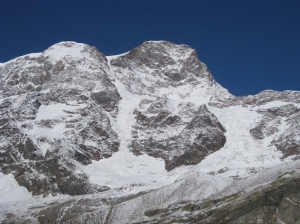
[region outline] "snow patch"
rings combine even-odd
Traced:
[[[201,163],[196,167],[204,172],[216,172],[223,168],[228,167],[228,171],[220,175],[233,176],[239,175],[244,178],[250,174],[245,171],[250,168],[271,167],[279,164],[283,161],[280,160],[282,153],[267,144],[263,144],[263,142],[252,137],[250,131],[252,124],[260,115],[254,111],[251,111],[247,108],[240,106],[233,106],[231,107],[219,109],[220,108],[209,107],[209,110],[213,112],[226,130],[225,137],[226,135],[226,143],[224,147],[214,153],[207,156]]]
[[[62,104],[63,103],[59,103],[57,104],[45,105],[41,105],[39,108],[36,119],[34,120],[38,120],[57,119],[63,117],[69,114],[65,112],[68,111],[73,112],[77,110],[75,109],[80,109],[85,107],[87,105],[75,105],[77,106]]]
[[[271,101],[273,102],[269,102],[263,105],[255,107],[257,109],[267,109],[271,108],[284,106],[289,104],[293,104],[295,106],[300,107],[300,104],[288,102],[276,101]]]
[[[29,135],[37,137],[37,138],[42,137],[46,137],[50,139],[61,139],[65,137],[63,133],[71,129],[65,128],[65,123],[59,123],[59,124],[50,129],[51,128],[45,128],[34,125],[32,129],[28,131],[28,133]]]
[[[83,50],[86,45],[81,43],[71,42],[62,42],[52,46],[45,51],[44,52],[44,56],[47,57],[48,57],[54,61],[58,61],[63,59],[64,58],[70,58],[74,60],[79,60],[84,58],[84,56],[82,53]]]
[[[28,199],[32,197],[31,193],[29,193],[27,189],[24,187],[19,186],[19,185],[12,174],[4,175],[4,174],[0,172],[0,204],[6,203],[8,202],[19,201]]]
[[[85,145],[96,147],[98,147],[98,146],[97,142],[92,141],[88,140],[85,140],[84,144],[85,142]]]
[[[94,183],[107,186],[111,188],[123,188],[127,191],[131,193],[136,193],[142,190],[147,190],[167,185],[172,183],[178,178],[174,176],[170,177],[165,169],[165,164],[163,160],[154,158],[147,155],[135,156],[131,152],[125,151],[119,151],[111,157],[107,159],[103,159],[99,161],[93,161],[91,165],[85,166],[78,163],[78,165],[87,175],[92,183]]]
[[[42,155],[45,157],[46,153],[51,147],[51,145],[49,143],[45,142],[38,142],[39,147],[41,150]]]
[[[111,60],[112,60],[121,56],[123,56],[129,53],[131,51],[126,52],[118,55],[116,55],[106,56],[106,57],[109,63]]]

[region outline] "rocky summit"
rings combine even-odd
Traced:
[[[236,97],[216,82],[205,64],[200,61],[196,51],[187,45],[179,45],[165,41],[148,41],[126,53],[113,56],[105,56],[94,47],[84,44],[72,42],[62,42],[54,45],[43,52],[25,55],[4,63],[0,64],[0,223],[300,223],[300,181],[300,92],[294,91],[279,92],[267,90],[252,96]]]

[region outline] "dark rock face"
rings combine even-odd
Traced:
[[[272,140],[271,144],[276,146],[276,148],[282,152],[284,158],[295,155],[299,155],[300,151],[300,138],[299,140],[300,128],[299,122],[300,116],[300,109],[292,104],[288,104],[283,106],[275,107],[265,110],[258,110],[257,112],[263,115],[260,121],[258,121],[254,127],[249,131],[253,136],[258,139],[263,139],[272,135],[276,135]],[[282,133],[276,134],[283,129],[285,130]]]
[[[117,79],[120,80],[131,93],[139,94],[146,94],[150,95],[159,93],[159,89],[179,86],[187,83],[191,84],[208,83],[212,85],[216,83],[205,65],[199,60],[195,50],[186,45],[177,45],[173,43],[165,41],[154,42],[150,42],[146,42],[132,50],[127,54],[111,60],[110,65]],[[139,74],[145,74],[142,76]]]
[[[93,93],[91,94],[91,98],[98,104],[102,106],[105,110],[109,112],[113,111],[117,107],[118,103],[121,99],[121,98],[118,92],[108,91],[101,91],[103,92]]]
[[[223,147],[226,141],[224,134],[225,130],[214,115],[208,111],[207,107],[204,105],[199,108],[190,121],[184,121],[178,115],[174,115],[163,106],[167,104],[166,99],[162,99],[151,103],[146,112],[157,112],[157,115],[153,116],[148,115],[139,111],[136,111],[136,125],[133,130],[134,136],[131,147],[134,154],[138,155],[145,153],[151,156],[162,158],[166,161],[166,168],[168,171],[183,165],[194,165],[199,163],[205,156],[214,152]]]
[[[98,160],[111,156],[114,152],[118,151],[119,145],[117,134],[112,130],[107,112],[114,116],[116,115],[120,98],[119,94],[108,76],[109,70],[105,56],[95,48],[87,45],[70,42],[64,42],[52,46],[43,53],[26,56],[10,61],[4,66],[0,68],[0,92],[4,99],[0,101],[1,124],[0,135],[1,142],[0,149],[1,154],[0,163],[1,171],[6,174],[12,173],[20,185],[25,187],[34,195],[60,193],[74,195],[91,193],[107,189],[90,183],[87,176],[79,169],[75,161],[85,165],[90,164],[92,160]]]

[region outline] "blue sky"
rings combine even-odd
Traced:
[[[0,4],[0,62],[4,62],[21,55],[34,52],[40,52],[57,42],[70,40],[96,46],[103,54],[112,55],[126,52],[148,40],[167,40],[179,44],[187,44],[197,50],[200,60],[207,64],[215,79],[233,94],[239,96],[255,94],[266,89],[282,90],[300,90],[300,0],[292,0],[193,0],[185,1],[174,0],[170,1],[160,0],[130,0],[126,1],[116,0],[105,1],[99,0],[76,1],[54,0],[49,1],[33,0],[11,0],[7,1],[3,0]]]

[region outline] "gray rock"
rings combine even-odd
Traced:
[[[279,136],[275,136],[270,144],[277,146],[275,147],[283,153],[283,158],[290,156],[300,155],[300,141],[299,137],[300,131],[300,126],[298,122],[300,118],[300,109],[292,104],[288,104],[283,106],[278,107],[274,107],[266,110],[258,110],[257,112],[263,114],[263,116],[250,131],[250,132],[255,138],[260,139],[271,136],[277,133],[281,129],[280,125],[285,124],[285,130]]]
[[[133,154],[140,155],[145,153],[151,156],[162,158],[166,161],[166,168],[168,171],[183,165],[194,165],[199,163],[205,156],[214,152],[223,147],[226,141],[224,134],[225,130],[214,115],[208,111],[207,106],[202,105],[192,119],[188,122],[183,122],[179,116],[173,115],[170,111],[166,111],[164,107],[160,108],[162,110],[155,116],[150,117],[136,110],[136,125],[133,130],[137,134],[131,146]],[[155,104],[150,104],[148,111],[152,112],[157,110],[153,110],[153,105],[157,105],[157,101]],[[142,140],[139,136],[139,134],[145,137]],[[175,129],[174,134],[170,130]],[[178,129],[182,131],[175,133]],[[164,137],[158,138],[159,135]],[[144,136],[149,136],[148,138]]]
[[[128,53],[124,55],[111,60],[110,64],[113,72],[117,79],[124,83],[128,91],[139,95],[144,94],[151,95],[159,93],[159,89],[163,88],[176,87],[187,83],[191,84],[206,83],[209,85],[214,85],[215,81],[205,65],[199,60],[195,50],[186,45],[179,45],[166,41],[153,42],[149,41],[135,48]],[[138,74],[145,74],[145,77],[141,78]],[[144,82],[143,78],[148,81],[149,82]]]

